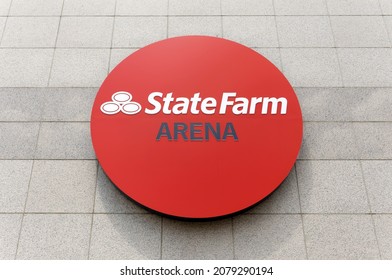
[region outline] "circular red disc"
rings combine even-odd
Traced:
[[[228,40],[205,36],[185,36],[163,40],[147,46],[135,52],[122,61],[108,76],[98,91],[92,111],[91,130],[93,145],[98,159],[104,171],[115,185],[130,198],[149,208],[167,215],[186,218],[213,218],[238,212],[255,204],[273,192],[286,177],[294,164],[302,142],[302,118],[300,106],[292,87],[282,73],[270,62],[252,49]],[[274,114],[274,102],[264,102],[269,99],[278,98]]]

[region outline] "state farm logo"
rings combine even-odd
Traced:
[[[201,113],[208,115],[214,114],[219,106],[219,114],[226,114],[227,109],[231,107],[231,112],[235,115],[251,114],[259,113],[264,115],[269,113],[274,114],[278,114],[278,105],[281,104],[279,114],[286,114],[287,110],[287,99],[283,97],[276,98],[274,97],[252,97],[250,100],[245,97],[237,97],[237,92],[224,92],[218,105],[217,100],[213,97],[201,98],[200,93],[196,93],[189,99],[185,96],[174,98],[172,93],[164,94],[160,92],[153,92],[148,95],[148,101],[152,108],[150,109],[146,108],[144,112],[147,114],[156,114],[162,111],[165,114],[171,114],[178,115],[190,113],[196,115]],[[132,95],[124,91],[120,91],[113,94],[112,101],[106,102],[101,105],[101,111],[105,114],[111,115],[122,111],[126,114],[132,115],[140,112],[141,106],[139,103],[132,101]]]
[[[134,52],[115,67],[102,84],[96,96],[91,115],[91,137],[97,158],[103,170],[113,183],[127,196],[146,207],[167,215],[185,218],[198,219],[219,217],[245,210],[270,195],[288,175],[296,160],[302,142],[302,116],[300,106],[293,88],[278,68],[254,50],[235,42],[220,38],[204,36],[184,36],[159,41]]]
[[[117,114],[117,113],[121,111],[125,114],[131,115],[136,114],[142,109],[140,104],[136,102],[132,101],[132,95],[129,93],[124,91],[120,91],[115,93],[112,95],[112,101],[106,102],[102,104],[100,108],[102,112],[103,113],[109,115]]]
[[[148,95],[148,108],[145,108],[144,113],[148,115],[154,115],[161,112],[166,115],[185,115],[189,113],[195,115],[201,114],[208,115],[212,115],[216,113],[223,115],[230,112],[234,115],[260,114],[265,115],[269,114],[276,115],[276,114],[285,115],[287,111],[288,100],[283,97],[252,97],[249,99],[245,97],[237,97],[237,92],[226,92],[222,93],[220,100],[210,97],[202,98],[199,93],[195,93],[190,99],[184,96],[174,97],[172,93],[153,92]],[[209,122],[201,123],[192,123],[174,122],[172,129],[167,122],[162,122],[156,136],[156,140],[160,141],[163,137],[169,140],[178,140],[180,139],[193,141],[210,140],[210,135],[217,140],[227,140],[231,137],[237,141],[238,137],[232,122],[225,123],[223,126],[219,122],[214,124]],[[131,115],[139,113],[142,108],[139,103],[132,101],[132,95],[124,91],[120,91],[112,94],[112,101],[103,103],[100,108],[103,114],[114,115],[121,111],[126,114]]]

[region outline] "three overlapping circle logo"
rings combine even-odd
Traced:
[[[288,175],[296,160],[302,140],[302,115],[298,100],[292,87],[282,73],[269,61],[254,50],[230,40],[206,36],[184,36],[159,41],[134,52],[113,69],[100,87],[93,106],[91,118],[91,132],[94,149],[98,160],[109,179],[128,197],[147,208],[166,215],[183,218],[200,219],[221,217],[245,210],[261,201],[273,192]]]
[[[131,115],[136,114],[141,111],[141,106],[139,103],[132,101],[132,95],[129,93],[124,91],[120,91],[113,94],[111,100],[102,104],[100,108],[102,112],[102,113],[110,115],[116,114],[121,111],[123,113]]]

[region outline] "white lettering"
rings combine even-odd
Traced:
[[[190,99],[191,103],[191,113],[194,114],[198,114],[199,112],[199,110],[197,108],[198,103],[202,100],[199,96],[201,94],[199,93],[195,93],[193,97]]]
[[[210,98],[205,98],[202,102],[201,107],[201,111],[205,114],[213,114],[215,113],[215,109],[217,104],[216,100],[214,98],[208,97]],[[210,108],[212,109],[209,109]]]
[[[247,114],[249,101],[247,98],[239,97],[235,99],[236,104],[233,107],[233,113],[237,115],[242,114]]]
[[[278,98],[272,97],[265,97],[263,101],[262,108],[262,114],[268,114],[268,106],[270,102],[272,104],[271,113],[272,114],[277,114],[278,104],[279,101],[281,104],[281,109],[280,114],[286,114],[287,110],[287,99],[282,97],[277,99]]]
[[[155,100],[155,97],[161,97],[162,99],[163,93],[159,92],[154,92],[150,94],[148,98],[149,103],[155,107],[152,109],[147,109],[146,107],[145,112],[147,114],[158,114],[161,109],[161,104],[160,102]]]
[[[174,105],[172,110],[174,115],[175,114],[177,115],[180,114],[186,114],[188,110],[189,104],[189,99],[184,97],[178,97],[176,100],[176,102],[180,102],[178,104]]]
[[[151,109],[145,108],[145,114],[156,114],[162,111],[163,114],[170,114],[181,115],[188,114],[189,110],[191,114],[197,114],[201,113],[207,115],[215,114],[218,104],[216,99],[212,97],[208,97],[204,98],[200,97],[200,93],[195,93],[191,98],[183,97],[173,97],[173,93],[168,93],[165,95],[160,92],[152,92],[148,97],[148,102],[153,106]],[[288,102],[286,98],[282,97],[253,97],[249,99],[245,97],[237,97],[237,92],[224,92],[222,95],[219,107],[219,114],[226,114],[227,111],[231,111],[232,114],[237,115],[255,114],[257,111],[264,115],[267,114],[277,115],[280,106],[279,114],[285,115],[287,111]]]
[[[225,92],[224,94],[223,92],[222,100],[220,108],[219,114],[225,114],[226,112],[226,107],[234,104],[234,101],[228,101],[229,97],[235,97],[236,95],[236,93],[234,92],[228,92],[230,93]]]
[[[261,97],[255,98],[257,97],[253,97],[252,96],[251,101],[250,107],[249,114],[255,114],[256,105],[259,103],[261,103],[263,98]]]
[[[174,98],[172,98],[172,93],[168,93],[163,99],[164,102],[163,111],[164,114],[170,114],[171,112],[171,110],[169,108],[171,102],[174,101]]]

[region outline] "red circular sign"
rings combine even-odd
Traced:
[[[302,141],[302,116],[297,98],[290,84],[279,70],[265,58],[251,49],[229,40],[204,36],[185,36],[163,40],[140,49],[121,62],[109,75],[103,83],[97,94],[91,115],[91,130],[93,145],[98,159],[105,173],[120,190],[137,202],[160,213],[185,218],[211,218],[231,214],[245,209],[257,203],[274,191],[286,177],[294,164]]]

